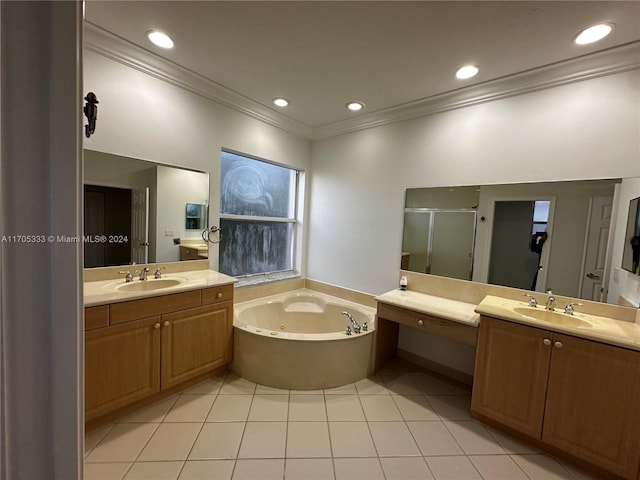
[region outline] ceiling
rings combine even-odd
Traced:
[[[89,0],[85,5],[85,21],[139,47],[147,55],[160,56],[230,91],[264,111],[270,111],[311,130],[351,121],[354,117],[370,115],[413,105],[437,97],[545,68],[596,52],[640,40],[640,2],[594,1],[515,1],[457,1],[435,2],[426,1],[328,2],[298,1],[274,2],[101,1]],[[615,23],[616,27],[606,39],[591,45],[577,46],[572,40],[584,27],[603,22]],[[164,50],[151,44],[144,33],[155,28],[169,34],[175,42],[173,50]],[[479,75],[469,80],[456,80],[455,71],[467,63],[480,67]],[[347,110],[344,105],[351,100],[363,102],[367,107],[357,114]],[[285,96],[292,103],[284,109],[273,106],[272,99]]]

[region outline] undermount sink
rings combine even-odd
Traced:
[[[592,326],[587,322],[565,313],[530,307],[517,307],[513,309],[517,313],[527,317],[563,326],[574,327],[589,328]]]
[[[116,288],[118,291],[125,292],[152,291],[172,287],[184,283],[185,280],[180,278],[165,278],[161,279],[152,279],[141,281],[139,280],[128,283],[121,284]]]

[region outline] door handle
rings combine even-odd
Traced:
[[[598,275],[596,275],[591,272],[590,272],[585,276],[591,279],[600,279],[600,276]]]

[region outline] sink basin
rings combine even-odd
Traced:
[[[178,285],[184,283],[184,279],[172,278],[165,278],[161,279],[151,279],[143,281],[135,280],[131,283],[126,283],[119,285],[116,289],[122,292],[128,292],[151,291],[163,289]]]
[[[530,318],[533,318],[558,325],[573,327],[589,328],[592,326],[587,322],[579,319],[567,314],[559,312],[546,310],[547,309],[538,309],[530,307],[517,307],[513,309],[517,313]]]

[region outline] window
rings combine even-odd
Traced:
[[[220,272],[237,277],[272,273],[293,270],[293,253],[297,203],[298,171],[227,151],[223,151],[221,165],[220,216],[221,239],[220,244]]]

